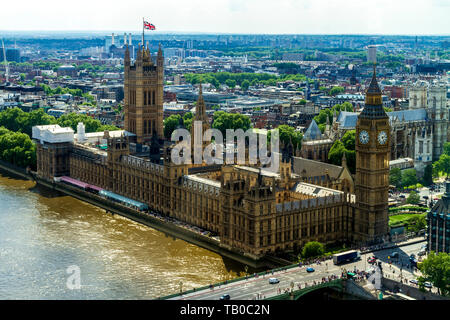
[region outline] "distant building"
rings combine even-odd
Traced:
[[[383,91],[385,93],[389,95],[391,97],[389,98],[397,99],[401,99],[406,98],[407,94],[407,91],[405,87],[399,86],[384,86]]]
[[[387,113],[391,127],[391,152],[390,159],[410,158],[414,159],[414,166],[419,175],[423,174],[425,167],[433,161],[437,160],[443,152],[444,143],[448,141],[449,129],[449,115],[446,96],[447,88],[446,84],[437,82],[429,84],[428,82],[421,81],[408,88],[409,94],[409,110],[400,110]],[[342,137],[346,131],[355,129],[356,125],[357,113],[353,112],[340,112],[335,125],[333,127],[334,134],[338,137]]]
[[[369,45],[367,49],[367,62],[369,62],[376,63],[376,51],[377,49],[375,45]]]
[[[303,61],[304,59],[305,54],[301,53],[284,53],[282,56],[282,60],[287,61]]]
[[[389,166],[390,170],[397,168],[401,170],[405,169],[409,169],[414,168],[414,160],[411,158],[400,158],[402,159],[398,159],[389,161]]]
[[[61,65],[57,70],[58,77],[59,76],[68,76],[72,77],[72,78],[77,76],[77,71],[75,66],[71,65]]]
[[[5,50],[6,56],[6,60],[10,62],[14,61],[15,62],[20,62],[21,60],[21,58],[20,49],[14,48],[6,48]],[[1,48],[0,51],[0,62],[2,62],[4,61],[3,48]]]

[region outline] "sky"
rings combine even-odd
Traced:
[[[118,31],[139,31],[142,27],[142,16],[155,25],[158,32],[193,32],[216,33],[268,34],[371,34],[450,35],[450,0],[228,0],[73,0],[69,1],[59,0],[33,0],[7,1],[1,0],[0,5],[0,31]]]

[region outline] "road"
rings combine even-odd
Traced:
[[[172,298],[172,300],[218,300],[224,294],[229,294],[232,300],[248,300],[257,299],[257,293],[260,299],[266,298],[280,294],[279,289],[283,291],[291,287],[291,283],[295,284],[293,289],[297,291],[299,283],[303,289],[306,282],[310,287],[314,281],[321,282],[322,277],[333,275],[340,275],[344,268],[348,271],[352,271],[355,269],[362,271],[368,270],[370,266],[366,259],[374,254],[371,253],[361,255],[361,260],[355,262],[337,266],[333,264],[332,260],[318,264],[293,268],[258,277],[250,277],[246,280],[235,282],[217,287],[183,295]],[[409,255],[412,253],[417,254],[425,243],[425,241],[419,243],[407,245],[393,249],[386,249],[374,252],[378,259],[382,262],[383,272],[393,276],[391,278],[400,275],[400,267],[402,262],[406,265],[409,260]],[[402,275],[403,279],[415,279],[418,275],[417,271],[414,275],[410,269],[402,268]],[[399,259],[389,267],[389,261],[388,257],[396,250],[399,254]],[[281,281],[277,284],[269,284],[269,278],[275,277]],[[316,272],[308,273],[305,269],[310,266],[314,268]]]
[[[426,187],[421,188],[416,190],[418,194],[420,197],[420,199],[425,201],[428,206],[429,202],[433,200],[433,202],[437,201],[433,199],[437,198],[440,194],[441,196],[445,191],[445,187],[443,183],[436,183],[437,188],[433,191]],[[400,192],[399,194],[390,196],[390,199],[393,200],[401,201],[405,199],[409,196],[409,193],[404,192]],[[399,197],[401,195],[405,197],[403,199]],[[425,200],[424,196],[428,197]]]

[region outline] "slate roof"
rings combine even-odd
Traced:
[[[395,120],[402,121],[413,121],[417,121],[428,120],[427,113],[426,109],[422,108],[423,109],[413,109],[389,112],[387,113],[391,121]]]
[[[431,213],[433,213],[445,215],[450,216],[450,181],[446,181],[445,184],[446,188],[446,192],[444,194],[441,199],[440,198],[436,204],[435,204],[431,210]]]
[[[409,109],[411,110],[394,111],[386,113],[391,121],[395,121],[394,120],[402,122],[403,121],[407,122],[418,121],[424,121],[428,120],[427,112],[426,109]],[[339,123],[339,127],[343,129],[354,129],[356,126],[358,115],[359,113],[342,111],[339,115],[337,120]]]
[[[304,169],[306,172],[306,177],[320,177],[325,176],[325,170],[328,170],[328,174],[331,179],[338,179],[344,169],[343,167],[327,163],[317,161],[299,157],[293,157],[293,172],[301,176]]]
[[[317,124],[314,119],[313,119],[310,125],[306,131],[303,137],[303,139],[308,140],[318,140],[322,139],[322,134]]]
[[[337,120],[339,123],[339,127],[344,129],[347,128],[352,129],[356,127],[358,113],[354,112],[341,111],[338,116]]]

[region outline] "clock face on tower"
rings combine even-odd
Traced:
[[[385,131],[381,131],[380,133],[379,131],[378,137],[378,141],[380,145],[384,145],[386,143],[387,139],[387,135]]]
[[[367,131],[363,130],[362,130],[359,135],[359,139],[362,144],[367,144],[369,141],[369,135]]]

